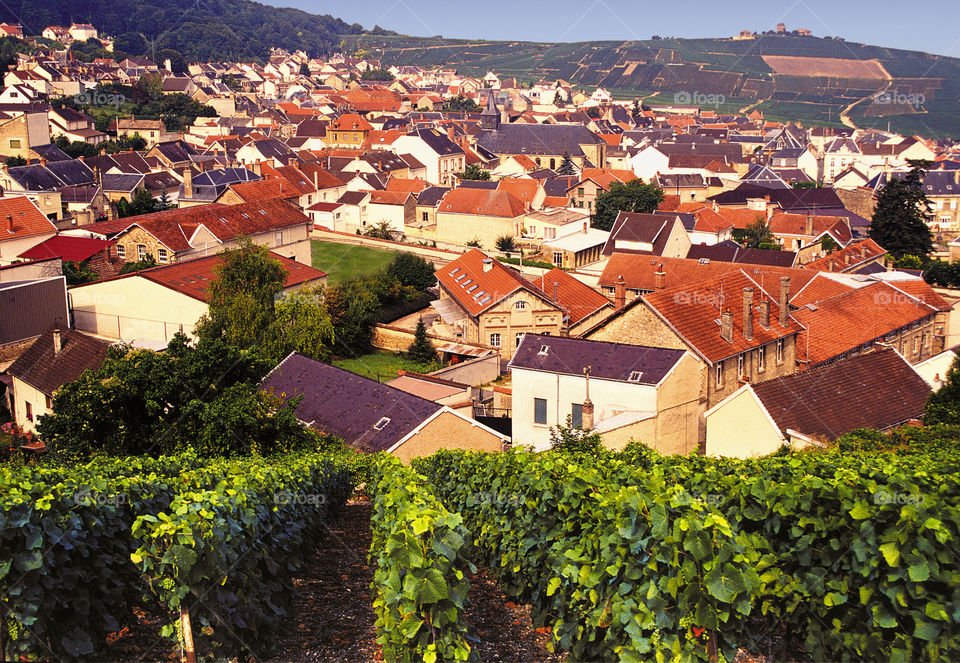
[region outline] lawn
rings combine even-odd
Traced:
[[[356,358],[334,360],[333,365],[357,374],[383,382],[391,380],[397,377],[397,371],[401,369],[412,372],[425,373],[441,368],[441,364],[426,365],[413,361],[404,356],[399,356],[387,351],[378,351]]]
[[[315,240],[311,240],[312,266],[329,274],[328,283],[335,284],[355,277],[373,274],[386,268],[398,253],[375,248]]]

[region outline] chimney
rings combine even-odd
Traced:
[[[187,198],[193,198],[193,193],[192,170],[190,167],[186,167],[183,172],[183,176],[184,196]]]
[[[14,231],[13,216],[8,214],[7,217],[7,229],[9,233],[14,233]]]
[[[663,265],[664,264],[660,263],[657,270],[654,274],[654,290],[657,291],[661,290],[665,288],[665,272],[663,269]]]
[[[486,273],[492,270],[492,264],[493,262],[491,258],[485,257],[482,262],[483,262],[483,272]]]
[[[591,431],[594,427],[594,406],[589,396],[589,378],[592,367],[588,366],[584,368],[585,382],[585,399],[582,405],[581,428],[585,431]]]
[[[774,208],[769,206],[766,209],[766,216],[768,224],[769,222],[772,218],[774,214]]]
[[[785,276],[780,279],[779,315],[779,322],[782,327],[788,326],[790,290],[790,277]]]
[[[615,309],[621,309],[625,305],[626,295],[626,285],[622,275],[619,275],[617,280],[614,285],[614,297]]]
[[[733,319],[732,314],[729,310],[721,312],[721,338],[731,344],[733,340]]]
[[[759,323],[762,328],[769,329],[770,325],[770,304],[769,300],[764,299],[758,303],[759,315]]]
[[[54,356],[59,355],[62,350],[62,346],[61,329],[53,329],[53,344]]]
[[[583,233],[586,234],[588,233],[588,222],[584,222],[583,225]]]
[[[743,290],[743,334],[746,340],[753,340],[753,305],[754,289],[751,287],[745,287]]]
[[[453,126],[448,126],[446,130],[447,136],[450,141],[453,142],[455,141],[454,129]]]
[[[804,234],[809,236],[813,235],[813,218],[812,214],[807,214],[805,221]]]

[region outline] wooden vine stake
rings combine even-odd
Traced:
[[[180,610],[180,621],[184,644],[184,655],[183,660],[187,663],[197,663],[196,653],[194,646],[189,610],[181,603]]]

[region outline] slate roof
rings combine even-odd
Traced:
[[[685,354],[685,350],[671,349],[526,333],[523,337],[509,364],[510,369],[516,368],[583,377],[585,368],[590,367],[591,378],[656,385],[671,371]],[[637,380],[629,380],[633,372],[640,372]]]
[[[662,254],[666,242],[676,219],[677,214],[654,214],[632,213],[620,211],[615,220],[608,239],[603,249],[603,255],[610,256],[616,251],[657,255]],[[622,242],[638,242],[652,245],[652,249],[630,248],[623,246]],[[617,246],[618,241],[622,246]]]
[[[50,162],[70,160],[72,158],[55,145],[51,143],[51,144],[39,146],[32,146],[31,150],[36,153],[42,158]]]
[[[892,348],[884,348],[873,352],[776,379],[755,384],[752,388],[780,430],[791,429],[806,435],[834,438],[858,428],[885,429],[922,416],[931,389],[915,370]]]
[[[797,253],[790,251],[751,249],[743,246],[731,240],[727,240],[713,245],[691,245],[686,257],[690,259],[716,261],[734,263],[775,266],[782,267],[793,267]]]
[[[191,161],[191,157],[199,155],[199,152],[193,147],[181,140],[174,140],[176,141],[162,142],[152,148],[156,150],[172,163],[179,163]]]
[[[558,124],[554,125],[534,124],[506,124],[493,131],[483,131],[477,136],[477,141],[480,146],[496,154],[526,154],[561,155],[567,152],[573,157],[584,157],[581,145],[592,145],[602,143],[601,139],[584,126],[576,124]]]
[[[430,186],[420,191],[417,195],[418,205],[436,207],[445,194],[451,190],[445,187]]]
[[[296,353],[291,353],[265,377],[260,386],[261,391],[271,393],[285,401],[298,396],[304,396],[295,409],[296,416],[314,429],[337,436],[361,451],[376,452],[388,450],[444,406],[330,365],[310,359]]]
[[[122,173],[120,174],[103,174],[101,177],[101,183],[102,189],[106,192],[116,192],[131,193],[140,186],[143,180],[143,175]]]
[[[51,396],[60,387],[75,380],[87,369],[96,370],[102,363],[111,344],[84,334],[78,331],[64,328],[60,331],[62,348],[59,354],[54,354],[53,330],[48,331],[40,336],[8,369],[8,373],[29,384],[43,393]]]
[[[38,164],[13,167],[8,169],[9,176],[27,191],[52,191],[66,185],[45,166]]]

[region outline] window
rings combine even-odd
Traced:
[[[553,264],[557,266],[561,266],[563,261],[563,256],[562,252],[554,251],[553,254]]]
[[[545,399],[538,398],[534,398],[534,423],[544,425],[547,423],[547,403]]]
[[[19,149],[21,146],[21,140],[19,139],[10,139],[9,144],[11,149]]]
[[[737,358],[737,374],[740,378],[745,376],[746,362],[746,353],[741,353]]]
[[[544,237],[547,239],[554,239],[556,236],[556,228],[544,228]]]
[[[117,244],[116,247],[116,252],[118,257],[122,259],[126,258],[125,257],[125,246],[121,244]]]
[[[765,368],[765,346],[761,346],[757,351],[757,366],[759,371],[763,371]]]
[[[538,354],[542,356],[546,356],[549,352],[549,346],[545,345],[542,345],[538,353]]]
[[[501,347],[501,335],[498,333],[491,333],[490,336],[490,345],[494,347]]]
[[[380,431],[387,426],[391,422],[390,418],[382,417],[374,426],[375,430]]]
[[[778,339],[776,347],[776,360],[778,364],[783,362],[784,348],[784,339]]]
[[[164,248],[158,248],[158,259],[160,263],[166,263],[168,260],[168,251]]]
[[[716,386],[717,388],[721,388],[723,384],[723,364],[719,362],[716,366],[716,376],[715,374]]]
[[[578,195],[579,197],[583,197],[584,195],[584,189],[583,187],[579,187],[578,190]]]
[[[571,408],[571,423],[572,427],[577,428],[583,428],[582,409],[582,403],[572,403]]]
[[[515,307],[518,310],[522,310],[526,309],[526,302],[524,301],[520,301],[516,302]]]
[[[32,405],[29,401],[25,402],[26,417],[28,421],[33,421],[33,414]],[[544,418],[545,416],[545,407],[544,409]]]
[[[429,213],[425,211],[423,212],[422,213],[422,220],[423,222],[427,222],[429,219]]]
[[[913,340],[914,340],[914,345],[913,352],[917,354],[920,350],[920,337],[916,336],[915,336]]]
[[[147,250],[146,246],[142,244],[137,245],[138,256],[138,260],[142,261],[146,259],[147,255]]]
[[[515,347],[519,347],[520,344],[524,335],[524,333],[520,332],[521,333],[516,333],[515,338]]]

